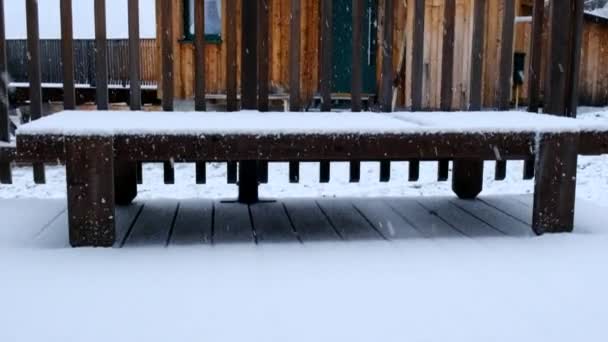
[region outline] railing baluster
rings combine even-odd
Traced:
[[[130,106],[131,110],[141,110],[141,79],[140,70],[141,66],[140,45],[139,10],[139,0],[129,0],[128,6],[129,30],[129,69],[130,91]]]
[[[35,120],[41,118],[42,114],[42,101],[41,78],[40,50],[38,4],[38,0],[26,0],[27,32],[28,60],[29,89],[30,95],[30,119]],[[33,163],[34,182],[37,184],[45,184],[45,176],[44,165],[41,163]]]
[[[76,108],[75,82],[74,77],[74,61],[73,26],[72,0],[61,0],[60,6],[61,16],[61,50],[62,58],[63,80],[63,99],[64,109],[68,110],[72,110]]]
[[[333,8],[333,0],[321,0],[321,10],[320,45],[321,43],[320,51],[321,55],[320,66],[321,72],[320,74],[319,85],[321,97],[321,111],[326,112],[331,112],[332,106],[331,100],[332,82],[332,66],[332,43],[333,20],[332,16]],[[330,178],[330,162],[325,160],[320,162],[320,180],[322,183],[329,182]]]
[[[109,110],[108,78],[108,71],[107,52],[108,48],[106,26],[106,13],[105,0],[95,0],[95,58],[96,72],[95,76],[96,84],[96,94],[97,110]]]
[[[4,0],[0,0],[0,80],[0,142],[10,142],[10,129],[9,106],[8,89],[7,66],[7,56],[6,49],[5,28],[4,5]],[[12,183],[11,163],[7,162],[0,162],[0,184],[8,184]]]
[[[227,49],[226,54],[226,77],[227,99],[227,111],[236,111],[238,106],[237,101],[237,43],[236,20],[235,12],[236,14],[236,0],[226,0],[226,13],[230,13],[226,19],[226,37],[225,37]]]
[[[351,64],[352,62],[351,95],[351,112],[361,112],[362,108],[361,96],[362,90],[362,26],[363,0],[353,0],[352,3],[352,48],[353,46]],[[361,165],[359,161],[350,161],[350,182],[360,182],[360,169]]]
[[[206,111],[206,77],[205,61],[206,57],[205,50],[205,4],[204,0],[196,0],[195,3],[195,82],[195,111]],[[206,184],[206,164],[203,160],[195,163],[196,184]]]
[[[412,55],[411,78],[411,111],[418,111],[422,110],[423,90],[424,49],[424,37],[425,15],[425,0],[414,0],[414,20],[412,42]],[[419,178],[419,170],[420,160],[409,160],[409,181],[417,181]]]
[[[383,36],[382,53],[383,57],[382,68],[381,85],[380,106],[382,112],[392,112],[394,74],[393,65],[393,41],[394,19],[394,0],[384,0],[384,19]],[[390,161],[384,160],[380,162],[380,182],[388,182],[390,179],[391,166]]]
[[[258,110],[262,112],[267,112],[269,109],[269,12],[270,0],[260,0],[258,6],[258,39],[257,43],[258,57]],[[268,183],[268,162],[262,161],[258,161],[258,176],[261,183]]]
[[[174,89],[173,60],[173,27],[172,23],[173,17],[173,8],[171,0],[162,0],[161,3],[161,21],[162,41],[161,45],[162,55],[162,106],[164,111],[170,112],[174,110]],[[172,162],[168,161],[163,163],[164,175],[164,180],[165,184],[174,184],[175,182],[174,166]]]
[[[455,25],[456,7],[455,0],[445,0],[444,11],[443,43],[442,50],[440,101],[440,109],[443,111],[452,111],[453,89],[453,76],[454,54]],[[438,163],[438,181],[447,181],[449,177],[449,160],[440,160]]]
[[[301,111],[300,90],[300,43],[301,7],[300,0],[291,0],[290,31],[289,54],[289,67],[290,107],[290,111],[295,112]],[[295,183],[299,182],[300,167],[299,162],[291,161],[289,163],[289,179],[291,183]]]

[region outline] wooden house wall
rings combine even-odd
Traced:
[[[585,29],[583,34],[581,64],[581,71],[579,79],[579,92],[581,104],[590,105],[608,105],[608,24],[596,23],[587,21],[585,24]]]

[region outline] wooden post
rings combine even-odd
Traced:
[[[394,0],[384,0],[384,16],[382,52],[383,59],[382,62],[381,87],[380,102],[380,110],[383,112],[392,112],[394,75],[393,64],[393,41],[394,19]],[[388,182],[390,179],[391,166],[390,161],[382,160],[380,163],[380,182]]]
[[[333,0],[321,0],[321,25],[320,29],[321,57],[321,62],[319,79],[321,99],[321,111],[327,112],[331,111],[332,106],[331,102],[332,80],[333,75],[332,54],[332,48],[333,40],[332,36],[333,32]]]
[[[353,48],[352,53],[352,59],[351,98],[351,112],[360,112],[362,108],[361,96],[362,90],[362,23],[361,19],[364,12],[363,0],[352,0],[352,44]]]
[[[579,97],[579,82],[580,62],[582,50],[581,50],[584,16],[584,0],[572,0],[571,12],[572,20],[572,24],[570,36],[570,54],[568,79],[566,91],[566,112],[567,116],[576,118],[577,112]]]
[[[164,111],[173,111],[174,91],[173,58],[173,27],[172,23],[173,11],[172,0],[161,0],[162,4],[161,22],[162,40],[161,44],[162,48],[162,106]]]
[[[206,111],[206,100],[205,95],[206,95],[205,72],[205,7],[204,0],[195,0],[195,58],[195,111]]]
[[[106,18],[106,11],[105,0],[95,0],[95,39],[96,81],[96,92],[97,110],[108,110],[109,106],[108,81],[107,47]]]
[[[257,41],[258,63],[258,78],[257,82],[258,100],[258,110],[261,112],[267,112],[269,109],[269,12],[270,0],[259,0],[259,3],[257,7],[258,13],[258,32]],[[258,161],[258,174],[260,183],[268,183],[268,162],[264,161]]]
[[[38,4],[38,0],[26,0],[27,34],[28,57],[29,57],[28,65],[30,104],[30,119],[36,120],[42,117],[42,100],[41,77],[40,50]],[[37,184],[45,184],[45,176],[44,165],[41,163],[33,163],[34,182]]]
[[[257,165],[256,161],[239,161],[239,193],[238,202],[243,203],[250,204],[258,202],[258,186]]]
[[[10,129],[9,106],[8,81],[5,76],[7,73],[7,55],[6,50],[5,27],[4,4],[4,0],[0,0],[0,75],[2,75],[0,82],[0,142],[10,142]],[[12,179],[11,166],[9,162],[0,162],[0,184],[8,184],[12,183]]]
[[[301,111],[300,90],[300,45],[301,15],[300,0],[291,0],[290,31],[289,54],[289,68],[290,105],[290,111]],[[299,182],[299,162],[293,161],[289,161],[289,179],[291,183],[295,183]],[[321,46],[321,55],[323,52],[323,46]]]
[[[470,88],[470,94],[469,111],[477,111],[481,110],[482,104],[482,86],[485,34],[486,0],[475,0],[474,7],[473,37],[471,53]],[[457,196],[462,199],[473,199],[477,197],[482,190],[483,186],[484,161],[480,160],[453,160],[452,185],[452,189]]]
[[[535,233],[540,234],[547,232],[555,233],[560,232],[569,232],[573,231],[577,166],[578,142],[578,134],[571,133],[554,134],[543,134],[540,138],[536,168],[534,202],[533,209],[533,229]]]
[[[115,243],[115,211],[113,165],[114,158],[113,153],[113,139],[109,137],[92,136],[88,137],[69,137],[65,137],[66,164],[66,173],[68,192],[68,204],[69,234],[70,244],[74,247],[84,246],[109,247]]]
[[[72,110],[76,108],[75,86],[74,73],[74,59],[73,36],[73,27],[72,23],[73,19],[72,6],[72,0],[61,0],[60,4],[61,18],[61,43],[63,75],[63,93],[64,91],[63,101],[64,109],[68,110]]]
[[[235,12],[236,14],[236,0],[226,0],[226,12],[232,14],[227,16],[226,17],[226,45],[227,49],[226,56],[226,66],[227,64],[226,72],[227,94],[227,112],[236,111],[238,106],[237,101],[237,43],[236,20]]]
[[[422,96],[423,86],[424,58],[424,36],[425,14],[425,0],[414,0],[414,21],[412,54],[411,85],[412,111],[418,111],[422,110],[423,94]]]
[[[441,111],[452,111],[453,86],[453,80],[454,50],[455,28],[456,6],[455,0],[445,0],[444,17],[444,29],[441,72],[441,84],[440,107]],[[438,181],[447,181],[449,177],[449,160],[440,160],[438,167]]]

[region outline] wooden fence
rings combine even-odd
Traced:
[[[544,112],[559,115],[576,116],[578,75],[583,13],[583,0],[552,0],[550,8],[549,50],[543,63],[541,57],[544,9],[544,0],[535,0],[529,86],[530,111],[539,112],[538,92],[544,85],[545,95]],[[227,44],[226,62],[227,96],[227,111],[239,110],[237,99],[237,59],[239,55],[237,40],[241,42],[240,56],[241,60],[241,109],[268,110],[269,69],[268,46],[269,9],[267,0],[241,1],[241,11],[237,11],[238,0],[225,0],[226,13],[246,13],[239,18],[234,15],[227,15],[223,38]],[[498,0],[504,7],[501,32],[500,65],[498,76],[499,95],[495,106],[496,110],[508,110],[512,83],[512,63],[515,17],[515,0]],[[170,0],[157,0],[160,11],[162,108],[166,111],[173,111],[174,53],[172,16],[174,9]],[[95,0],[95,76],[97,109],[102,110],[108,109],[109,71],[105,0]],[[412,111],[422,110],[423,89],[423,47],[425,43],[425,0],[409,0],[408,5],[414,7],[414,23],[412,33],[412,63],[403,68],[410,68]],[[27,12],[30,99],[32,120],[41,116],[41,82],[42,78],[37,6],[37,0],[25,0]],[[495,18],[485,18],[487,0],[475,0],[475,12],[470,55],[471,59],[470,94],[469,111],[480,110],[483,81],[481,68],[485,41],[484,22]],[[72,0],[61,0],[62,32],[61,44],[64,88],[64,104],[66,109],[75,109],[75,52],[72,28]],[[319,91],[322,99],[321,111],[331,111],[332,31],[330,25],[333,11],[332,0],[320,0],[321,26]],[[381,43],[383,56],[381,84],[379,92],[379,110],[389,112],[393,110],[395,84],[405,74],[402,69],[396,70],[392,61],[394,16],[387,15],[384,20]],[[441,96],[441,110],[452,111],[452,75],[455,67],[453,54],[455,23],[455,0],[445,0],[443,50],[442,69]],[[139,0],[129,0],[129,52],[128,69],[131,97],[130,105],[132,110],[141,110],[141,63],[138,10]],[[290,0],[291,10],[290,37],[290,110],[303,111],[299,96],[301,77],[299,52],[303,34],[300,23],[301,11],[301,0]],[[195,4],[195,110],[205,111],[204,16],[204,0],[197,0]],[[352,58],[352,112],[361,111],[361,49],[354,48]],[[352,0],[353,46],[361,46],[363,0]],[[483,177],[470,177],[483,172],[483,163],[479,161],[458,161],[453,164],[458,175],[481,181]],[[238,178],[244,181],[257,170],[262,182],[267,180],[267,167],[266,163],[242,162],[238,168]],[[0,67],[6,71],[6,47],[3,29],[0,33]],[[380,181],[390,180],[390,162],[381,162],[380,167]],[[358,182],[360,174],[360,162],[354,159],[351,163],[351,181]],[[330,178],[330,163],[322,162],[320,170],[320,181],[327,182]],[[449,160],[441,160],[438,179],[448,179]],[[299,178],[299,164],[293,161],[290,165],[290,181],[297,182]],[[409,163],[411,181],[418,180],[419,162],[414,160]],[[237,163],[229,163],[228,182],[236,182],[237,176]],[[384,13],[393,13],[396,0],[380,1]],[[497,162],[496,179],[504,179],[506,174],[506,162]],[[205,163],[197,163],[197,183],[205,182]],[[44,182],[43,165],[35,165],[34,176],[36,182]],[[165,182],[173,183],[172,163],[166,162],[165,167]],[[547,67],[546,83],[541,85],[538,70]],[[6,104],[0,114],[3,127],[7,119]],[[241,38],[237,37],[236,20],[242,20]],[[524,175],[531,177],[532,163],[528,163]],[[10,138],[3,128],[1,138],[7,142]],[[3,14],[0,23],[4,26]]]

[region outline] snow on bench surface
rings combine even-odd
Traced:
[[[562,132],[577,132],[590,125],[574,119],[522,112],[426,112],[368,113],[334,112],[330,113],[308,112],[279,112],[263,113],[255,111],[225,112],[138,112],[116,111],[64,111],[21,126],[16,134],[27,135],[53,134],[58,135],[113,135],[117,134],[154,135],[254,134],[259,135],[288,134],[387,134],[475,133]]]

